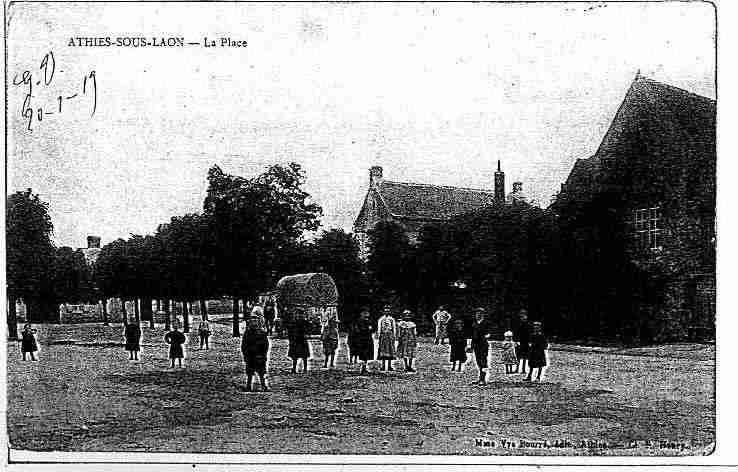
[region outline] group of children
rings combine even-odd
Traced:
[[[361,363],[361,374],[366,374],[368,361],[374,360],[374,338],[378,339],[377,360],[382,361],[382,370],[393,371],[392,362],[397,357],[403,359],[405,372],[415,372],[413,365],[417,343],[417,328],[410,310],[405,310],[399,323],[391,314],[391,307],[387,305],[377,323],[375,330],[367,308],[362,309],[358,318],[348,329],[349,364]],[[521,310],[516,342],[512,331],[505,332],[500,360],[505,366],[505,374],[526,373],[526,361],[529,369],[526,380],[532,380],[533,372],[537,369],[536,381],[540,381],[542,371],[546,364],[546,352],[548,345],[539,322],[529,323],[526,310]],[[459,318],[451,318],[447,334],[451,350],[450,357],[453,371],[460,371],[467,360],[467,353],[473,353],[479,372],[479,384],[486,384],[487,360],[492,327],[487,319],[485,310],[479,307],[475,312],[470,338],[467,334],[463,320]],[[268,326],[262,309],[256,305],[248,319],[241,346],[248,379],[246,390],[251,392],[254,375],[258,375],[263,392],[269,390],[265,380],[269,347]],[[303,310],[297,309],[288,331],[288,356],[292,361],[292,373],[297,373],[298,362],[302,361],[302,372],[307,373],[310,354],[308,336],[310,327]],[[323,327],[321,336],[324,358],[323,368],[335,368],[335,356],[339,341],[338,322],[332,317]],[[186,338],[175,322],[171,331],[165,335],[164,340],[169,346],[169,358],[173,369],[176,361],[182,368],[183,348]],[[130,352],[130,360],[137,360],[140,349],[141,329],[136,323],[129,323],[125,329],[125,349]],[[34,354],[38,349],[34,334],[36,330],[26,323],[22,335],[22,351],[24,361],[28,352],[34,361]],[[201,345],[207,346],[210,330],[205,320],[199,328]]]
[[[531,381],[534,369],[537,369],[536,381],[540,381],[543,369],[547,365],[546,354],[548,343],[542,331],[542,326],[541,322],[528,323],[527,310],[520,310],[520,321],[517,329],[518,335],[518,342],[514,341],[512,331],[505,331],[500,360],[505,366],[505,373],[509,375],[519,373],[526,374],[526,361],[528,364],[528,373],[526,380]],[[450,360],[452,364],[452,371],[461,370],[461,366],[467,361],[467,352],[474,352],[479,372],[479,378],[478,383],[482,384],[486,383],[486,376],[483,371],[487,368],[488,342],[490,335],[490,326],[486,319],[486,314],[484,308],[478,308],[475,312],[475,317],[472,328],[472,334],[469,344],[467,340],[463,320],[457,318],[451,322],[451,326],[448,331],[449,343],[451,347]],[[518,367],[523,367],[521,372]]]

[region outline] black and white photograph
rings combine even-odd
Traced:
[[[181,462],[235,461],[240,463],[361,461],[512,460],[523,464],[550,457],[652,460],[708,457],[716,451],[716,341],[725,311],[716,303],[718,263],[717,170],[729,156],[717,153],[717,6],[708,2],[263,2],[69,2],[5,2],[6,51],[5,260],[5,438],[9,463],[98,461]]]

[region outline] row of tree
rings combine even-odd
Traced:
[[[29,191],[12,194],[7,205],[8,285],[10,336],[15,336],[15,300],[24,299],[30,313],[55,313],[59,302],[94,302],[110,298],[140,302],[142,319],[151,316],[152,300],[163,300],[162,309],[169,314],[169,301],[199,301],[202,317],[208,317],[205,300],[227,296],[233,300],[233,336],[239,336],[239,306],[274,288],[280,276],[303,272],[328,272],[336,281],[340,297],[339,314],[349,323],[362,306],[369,306],[376,315],[386,302],[415,312],[422,329],[431,329],[431,315],[438,305],[447,305],[454,314],[468,317],[474,306],[486,306],[500,330],[510,328],[520,309],[527,309],[533,319],[544,320],[548,334],[565,338],[614,338],[649,341],[649,315],[642,308],[658,306],[670,273],[664,273],[664,265],[641,266],[627,256],[629,236],[620,216],[607,210],[618,206],[603,197],[583,204],[560,201],[555,212],[522,203],[492,206],[456,217],[447,222],[422,227],[415,241],[409,241],[406,229],[392,221],[378,224],[370,234],[369,258],[362,262],[355,237],[341,230],[331,230],[310,241],[302,236],[318,227],[321,209],[302,188],[304,176],[298,164],[273,166],[251,179],[226,174],[216,165],[208,171],[208,188],[202,212],[173,217],[150,236],[132,235],[103,246],[93,270],[88,267],[81,252],[52,246],[52,226],[47,206]],[[182,303],[185,322],[189,304]]]
[[[233,336],[239,336],[239,302],[252,301],[257,294],[273,289],[280,276],[302,271],[326,271],[334,275],[342,295],[342,311],[355,311],[361,300],[363,274],[356,242],[352,236],[340,230],[331,230],[312,241],[306,241],[303,234],[317,229],[322,210],[303,189],[304,175],[299,165],[292,163],[288,165],[274,165],[256,177],[246,178],[226,174],[216,165],[208,171],[208,188],[202,212],[173,217],[150,235],[136,235],[110,242],[102,248],[94,265],[88,267],[82,253],[67,247],[55,248],[52,241],[53,226],[48,213],[48,206],[29,190],[11,195],[6,206],[8,253],[8,288],[10,337],[16,337],[15,308],[17,299],[25,300],[28,320],[55,320],[59,302],[93,303],[112,298],[122,300],[123,320],[127,320],[126,301],[133,301],[137,318],[152,319],[151,307],[154,299],[169,316],[169,301],[199,301],[201,314],[207,318],[206,300],[226,296],[233,299]],[[183,303],[184,318],[187,323],[188,303]]]

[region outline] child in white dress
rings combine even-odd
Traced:
[[[513,333],[510,331],[506,331],[504,334],[504,340],[502,348],[503,348],[501,359],[502,363],[505,364],[506,374],[510,374],[514,373],[514,369],[517,365],[518,362],[515,350],[515,343],[513,340]]]

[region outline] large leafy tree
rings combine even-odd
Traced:
[[[314,271],[326,272],[335,280],[339,295],[339,314],[343,323],[349,323],[356,317],[361,306],[368,303],[368,283],[366,275],[366,270],[359,256],[359,247],[355,237],[341,229],[332,229],[322,233],[320,237],[316,239],[310,247],[310,257]]]
[[[92,277],[90,265],[89,267],[82,252],[65,246],[56,249],[54,260],[52,267],[52,278],[54,286],[54,294],[57,301],[61,302],[72,303],[89,302],[94,300],[95,296],[92,284]]]
[[[451,244],[447,263],[451,270],[464,284],[474,302],[488,306],[493,311],[495,319],[501,327],[508,327],[512,317],[522,308],[528,309],[534,318],[543,319],[546,313],[538,303],[538,285],[545,282],[543,274],[548,270],[550,242],[549,235],[544,229],[548,216],[541,208],[522,204],[496,205],[463,215],[452,220],[448,225],[446,238]]]
[[[124,323],[128,323],[128,314],[126,310],[126,301],[136,299],[144,288],[144,281],[140,279],[142,274],[141,267],[143,260],[142,242],[143,236],[132,236],[128,241],[120,238],[106,245],[102,248],[97,260],[95,274],[97,286],[105,298],[120,298],[122,306]]]
[[[32,320],[41,320],[57,313],[47,313],[51,306],[52,286],[48,269],[53,264],[54,248],[51,238],[53,227],[48,211],[48,204],[40,200],[29,188],[27,191],[17,192],[9,196],[6,203],[7,282],[9,338],[17,338],[16,303],[19,298],[25,301],[27,309],[27,319]]]
[[[181,217],[173,217],[169,223],[160,226],[156,234],[161,243],[162,251],[159,266],[163,268],[163,276],[167,283],[164,291],[167,296],[183,303],[185,331],[189,331],[189,317],[187,311],[187,303],[194,299],[199,300],[203,317],[207,318],[205,299],[214,294],[216,289],[214,247],[214,239],[212,235],[211,221],[209,217],[197,214],[188,214]]]
[[[447,304],[452,297],[452,284],[459,279],[458,266],[452,263],[455,248],[450,239],[450,233],[445,225],[437,224],[430,224],[421,228],[418,237],[418,245],[416,253],[417,281],[420,303],[420,314],[424,315],[419,320],[427,326],[432,324],[431,316],[435,308],[441,304]]]
[[[291,163],[287,165],[273,165],[260,175],[249,179],[226,174],[217,165],[210,169],[208,175],[209,186],[204,204],[205,215],[212,219],[217,249],[215,255],[218,283],[222,291],[231,295],[234,299],[233,336],[239,336],[238,299],[248,300],[260,291],[268,288],[276,282],[276,270],[282,263],[283,250],[293,246],[302,236],[304,232],[317,229],[322,211],[319,205],[310,202],[308,193],[303,190],[304,176],[299,164]]]
[[[415,259],[415,249],[411,244],[402,226],[390,221],[381,221],[369,233],[369,253],[367,261],[367,267],[371,276],[373,303],[380,303],[385,300],[390,300],[408,306],[413,306],[417,299],[418,292],[416,282]]]

